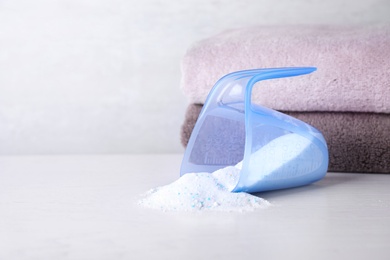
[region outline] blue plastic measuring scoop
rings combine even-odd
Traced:
[[[311,73],[317,69],[312,67],[296,67],[291,68],[256,69],[233,72],[223,77],[218,81],[210,92],[196,123],[188,143],[181,166],[181,175],[196,172],[211,172],[229,166],[235,166],[241,170],[239,180],[233,191],[257,192],[302,186],[319,180],[325,176],[328,166],[328,155],[327,144],[321,132],[308,124],[290,116],[268,108],[252,104],[251,99],[253,86],[259,81],[271,79],[296,76]]]

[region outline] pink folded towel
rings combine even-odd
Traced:
[[[382,25],[378,26],[354,27],[310,26],[282,26],[254,27],[242,29],[231,30],[199,42],[186,53],[182,63],[182,80],[181,87],[191,103],[203,104],[210,90],[217,80],[227,73],[239,70],[258,68],[287,67],[296,66],[314,66],[319,69],[314,73],[304,76],[260,82],[258,87],[254,87],[253,102],[278,110],[289,111],[329,111],[390,113],[390,26]]]

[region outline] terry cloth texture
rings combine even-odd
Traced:
[[[258,82],[259,86],[253,89],[253,102],[279,111],[310,111],[365,112],[390,113],[390,26],[386,25],[369,26],[264,26],[230,30],[199,42],[188,50],[182,61],[182,78],[181,87],[189,102],[203,104],[210,90],[217,80],[228,73],[240,70],[260,68],[313,66],[319,68],[316,72],[303,76]]]
[[[280,111],[284,113],[299,119],[315,127],[322,132],[327,142],[329,151],[329,171],[340,172],[357,172],[380,173],[390,173],[390,115],[382,113],[328,112],[302,112]],[[199,114],[203,106],[192,104],[188,106],[184,123],[181,130],[181,140],[183,145],[186,146]]]

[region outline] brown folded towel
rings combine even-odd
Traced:
[[[282,112],[297,118],[315,127],[321,131],[328,143],[329,155],[329,171],[338,172],[358,172],[381,173],[390,173],[390,114],[378,113],[333,112]],[[192,104],[188,106],[184,123],[181,130],[181,143],[186,146],[201,109],[202,105]]]

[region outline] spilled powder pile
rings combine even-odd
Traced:
[[[186,174],[171,184],[153,189],[146,193],[144,197],[138,203],[146,208],[159,209],[165,211],[217,211],[240,212],[251,211],[258,209],[267,208],[271,203],[261,198],[243,192],[237,193],[231,192],[238,181],[240,169],[234,166],[230,166],[211,173],[190,173]]]
[[[169,185],[150,190],[139,203],[144,206],[155,209],[160,209],[164,211],[200,211],[205,210],[228,211],[252,211],[259,208],[265,208],[271,205],[268,201],[246,193],[231,193],[238,182],[242,161],[236,165],[224,168],[211,173],[190,173],[184,175],[176,181]],[[274,174],[280,174],[277,170],[286,166],[291,167],[292,162],[301,155],[309,152],[316,153],[312,150],[308,150],[311,144],[310,140],[298,134],[292,133],[276,138],[269,142],[251,155],[251,163],[250,168],[257,172],[256,181],[260,181],[261,179]],[[282,173],[289,178],[298,172],[291,170]]]

